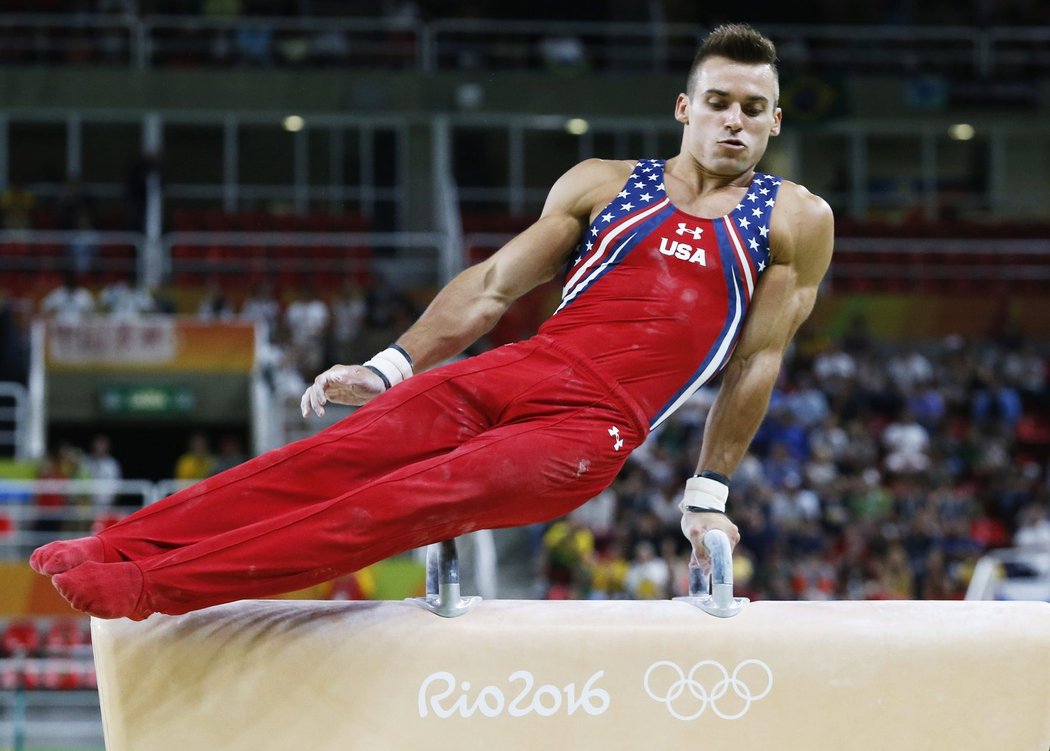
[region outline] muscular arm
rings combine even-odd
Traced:
[[[492,328],[514,301],[535,287],[554,277],[578,240],[581,226],[577,218],[555,206],[488,259],[463,271],[440,291],[421,316],[396,342],[412,356],[415,371],[419,372],[459,353]]]
[[[773,264],[762,277],[756,289],[741,338],[725,370],[721,387],[707,420],[697,470],[712,470],[728,476],[736,469],[763,418],[789,342],[813,309],[819,284],[830,263],[833,241],[833,216],[826,203],[800,186],[786,183],[777,204],[778,211],[771,228]]]
[[[625,174],[623,164],[591,159],[578,164],[562,176],[552,187],[539,219],[488,259],[464,271],[441,290],[420,318],[397,342],[412,356],[416,372],[430,367],[460,352],[493,327],[513,302],[537,286],[553,278],[562,268],[586,227],[596,204],[609,200],[608,187],[623,181]]]
[[[826,203],[800,186],[785,182],[781,189],[771,228],[773,265],[763,275],[756,289],[741,338],[724,372],[722,386],[707,418],[697,471],[710,470],[729,477],[741,460],[766,412],[771,394],[788,344],[813,307],[819,284],[829,266],[833,242],[833,217]],[[727,516],[712,512],[695,513],[684,510],[682,520],[682,532],[692,544],[696,561],[702,566],[706,564],[706,552],[701,540],[708,529],[719,529],[725,532],[734,546],[739,539],[738,529]],[[724,508],[725,494],[718,505],[703,491],[691,497],[699,503],[692,503],[688,483],[684,505],[705,508]],[[706,489],[721,486],[716,481],[699,479],[690,482],[711,483]]]
[[[465,270],[440,291],[419,319],[397,342],[412,356],[416,372],[430,367],[460,352],[493,327],[513,302],[537,286],[553,278],[563,266],[585,229],[595,203],[610,177],[617,174],[614,164],[593,159],[578,164],[562,176],[552,187],[539,219],[486,260]]]
[[[396,342],[412,357],[413,370],[417,373],[459,353],[491,328],[515,300],[558,273],[579,240],[596,205],[609,199],[629,171],[623,164],[593,159],[578,164],[563,175],[552,187],[539,219],[486,260],[462,272],[441,290],[421,316]],[[311,408],[320,415],[327,401],[345,404],[363,404],[384,390],[382,380],[368,369],[355,365],[336,365],[319,375],[303,397],[302,408],[304,417]]]

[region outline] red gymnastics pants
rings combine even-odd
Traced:
[[[269,452],[148,506],[100,533],[106,561],[134,561],[144,574],[144,607],[171,615],[238,599],[269,596],[310,586],[351,572],[398,553],[480,529],[528,524],[557,518],[596,495],[611,483],[630,451],[645,439],[647,421],[635,403],[619,386],[546,337],[540,336],[414,376],[315,436]]]

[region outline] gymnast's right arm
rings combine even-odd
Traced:
[[[393,345],[362,365],[335,365],[319,375],[303,395],[301,405],[304,418],[311,410],[322,416],[326,402],[354,405],[363,404],[415,372],[427,369],[459,353],[492,328],[511,304],[533,288],[551,279],[558,273],[577,244],[602,190],[614,169],[607,161],[592,159],[578,164],[563,175],[552,187],[540,218],[490,257],[460,273],[440,291],[418,320]]]

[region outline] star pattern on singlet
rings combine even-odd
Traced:
[[[639,159],[623,187],[595,219],[574,254],[574,259],[593,249],[601,233],[614,227],[631,214],[642,211],[666,198],[663,176],[664,161],[657,159]],[[769,223],[777,192],[781,181],[772,175],[756,172],[746,193],[731,212],[729,219],[740,236],[743,247],[751,258],[755,268],[761,271],[767,267],[769,258]]]
[[[595,219],[574,253],[574,259],[591,250],[601,233],[629,215],[654,205],[664,198],[665,190],[662,178],[661,159],[641,159],[637,163],[623,188]]]
[[[617,196],[615,200],[606,207],[605,212],[596,220],[596,224],[603,225],[613,223],[633,212],[664,198],[664,187],[659,169],[660,160],[652,159],[641,159],[636,165],[624,188]]]
[[[746,193],[732,211],[732,221],[757,269],[762,272],[767,266],[769,255],[769,225],[776,194],[781,181],[772,175],[756,172]]]

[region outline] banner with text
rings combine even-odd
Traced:
[[[255,329],[252,323],[213,323],[162,316],[150,316],[132,320],[116,320],[106,317],[92,317],[79,322],[49,322],[47,326],[46,364],[49,370],[57,372],[126,372],[183,373],[187,372],[246,373],[252,371],[255,355]]]

